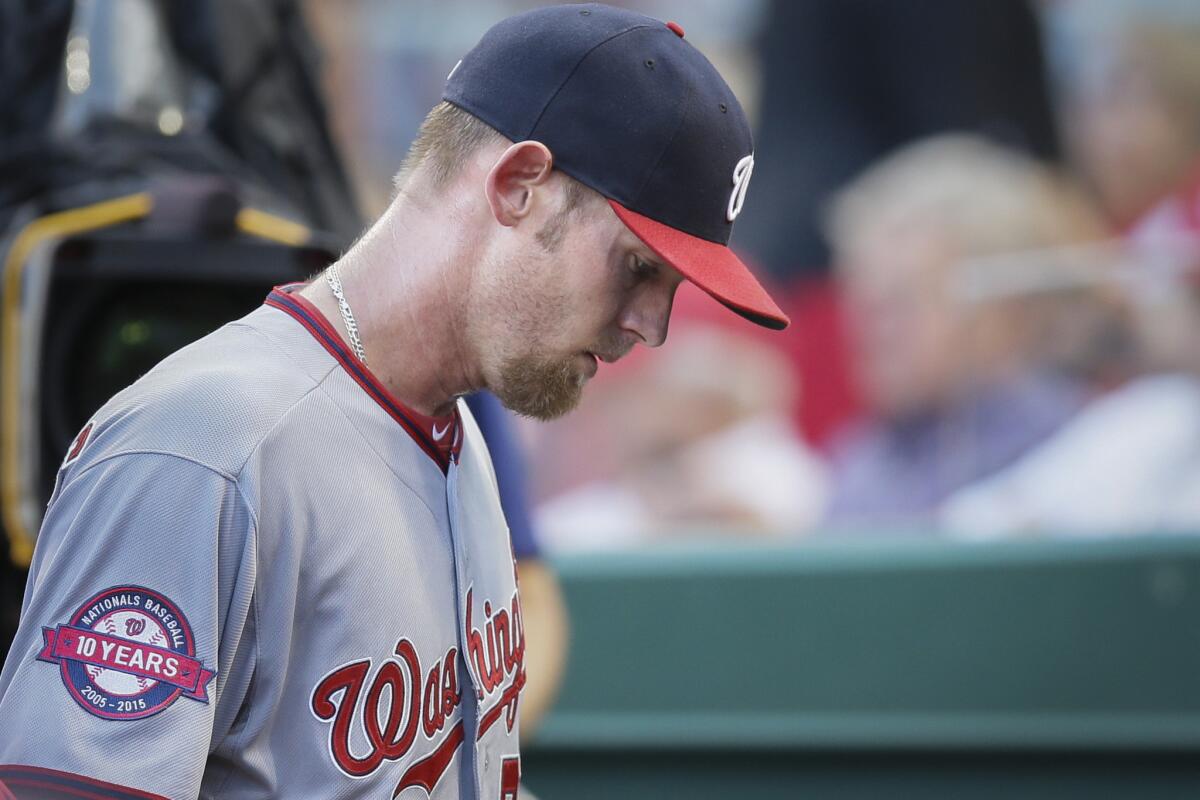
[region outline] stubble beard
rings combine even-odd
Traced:
[[[542,358],[528,354],[509,356],[502,361],[498,373],[498,380],[489,388],[505,407],[520,415],[540,421],[548,421],[561,417],[578,406],[587,380],[579,369],[577,356],[560,359]],[[535,236],[545,254],[552,257],[560,251],[570,218],[575,215],[582,200],[576,199],[554,216]],[[535,321],[553,318],[554,309],[566,307],[566,297],[545,296],[525,312],[524,319],[530,323],[524,327],[533,330],[536,326]],[[514,325],[523,315],[509,314],[509,324]],[[509,288],[509,297],[518,292],[518,287]],[[508,274],[519,274],[518,266]]]
[[[518,414],[540,421],[549,421],[562,416],[575,408],[581,400],[585,379],[572,360],[542,360],[529,356],[518,356],[507,359],[501,366],[499,380],[493,388],[493,392],[505,407]]]

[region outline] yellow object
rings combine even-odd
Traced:
[[[298,246],[308,243],[312,232],[304,225],[252,208],[243,208],[236,217],[236,225],[241,232],[292,246]]]
[[[21,308],[23,272],[29,256],[37,246],[52,238],[60,238],[136,220],[148,215],[154,203],[149,193],[139,193],[49,215],[33,220],[18,233],[4,265],[3,305],[0,309],[0,479],[0,512],[9,541],[10,556],[14,564],[23,567],[31,562],[35,535],[27,528],[21,512],[20,450]],[[304,245],[311,237],[311,230],[304,225],[253,208],[243,208],[236,217],[237,228],[243,233],[290,246]]]
[[[0,313],[0,470],[0,509],[9,541],[11,559],[17,566],[27,566],[31,561],[34,539],[22,520],[19,453],[20,429],[20,378],[21,308],[23,271],[29,256],[38,245],[51,238],[59,238],[114,225],[145,217],[152,207],[151,196],[145,192],[47,215],[33,220],[18,233],[5,261],[3,303]]]

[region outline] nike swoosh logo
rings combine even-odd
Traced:
[[[433,436],[435,439],[439,439],[443,438],[446,433],[449,429],[452,423],[447,423],[440,431],[435,424],[433,428]]]

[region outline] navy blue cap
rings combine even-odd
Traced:
[[[741,209],[753,167],[753,143],[749,125],[735,96],[707,58],[686,41],[680,26],[602,4],[548,6],[509,18],[492,27],[451,72],[442,98],[482,120],[512,141],[536,140],[548,146],[557,168],[605,196],[621,220],[659,256],[716,299],[757,324],[781,330],[790,322],[728,245],[734,222]]]

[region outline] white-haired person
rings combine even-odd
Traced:
[[[1101,237],[1103,228],[1087,202],[1053,171],[1030,157],[968,135],[945,135],[910,145],[868,170],[836,196],[828,218],[841,287],[845,293],[854,372],[865,403],[867,417],[838,436],[832,447],[832,495],[826,518],[832,525],[923,524],[949,494],[1010,464],[1072,417],[1086,400],[1090,389],[1074,363],[1104,323],[1105,313],[1094,313],[1093,299],[1077,292],[1053,293],[1036,302],[989,289],[998,276],[987,262],[1060,247]]]

